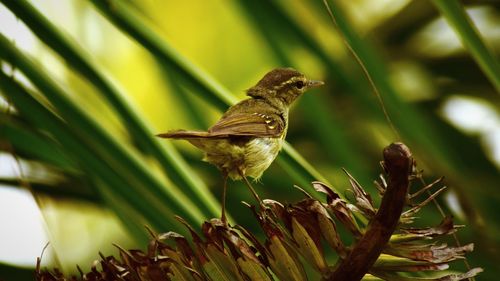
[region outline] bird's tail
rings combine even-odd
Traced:
[[[161,138],[181,139],[189,142],[193,145],[202,150],[206,152],[210,150],[214,143],[221,141],[216,137],[215,137],[208,132],[200,131],[174,130],[176,131],[169,131],[169,132],[156,135]]]
[[[207,132],[203,131],[196,131],[180,130],[176,130],[174,131],[170,131],[166,133],[157,134],[156,136],[162,138],[183,139],[188,139],[205,138],[209,138],[210,136],[211,135]]]

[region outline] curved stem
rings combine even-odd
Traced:
[[[404,206],[409,187],[409,175],[413,160],[408,147],[401,143],[393,143],[385,148],[383,154],[384,158],[384,162],[388,176],[388,185],[383,197],[380,207],[376,215],[368,224],[367,230],[349,253],[347,257],[341,261],[339,265],[332,275],[325,279],[333,281],[350,280],[354,281],[359,280],[368,272],[381,253],[397,226]]]

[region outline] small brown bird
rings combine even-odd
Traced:
[[[280,151],[287,132],[289,107],[300,95],[310,88],[324,85],[322,81],[308,80],[302,73],[290,68],[278,68],[269,72],[254,86],[247,90],[247,95],[251,97],[232,106],[226,111],[218,122],[206,131],[197,131],[177,130],[157,135],[162,138],[185,139],[204,152],[203,160],[214,165],[222,172],[224,179],[221,220],[226,224],[225,208],[226,186],[228,177],[234,180],[243,179],[258,202],[262,202],[246,177],[249,176],[255,179],[260,178],[263,173],[272,163]]]

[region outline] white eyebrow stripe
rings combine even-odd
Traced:
[[[283,82],[279,85],[273,87],[274,90],[277,90],[289,84],[291,84],[295,82],[301,80],[299,81],[304,81],[303,77],[295,76],[291,78],[290,79]]]

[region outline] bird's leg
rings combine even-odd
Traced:
[[[227,185],[228,173],[225,171],[222,172],[223,176],[223,182],[224,180],[223,186],[222,201],[222,205],[221,220],[224,225],[227,225],[227,220],[225,212],[226,206],[226,195]]]
[[[259,203],[262,208],[264,208],[264,205],[262,201],[254,189],[251,184],[248,180],[247,178],[241,170],[239,170],[239,173],[240,175],[244,180],[246,184],[252,193],[255,198]]]

